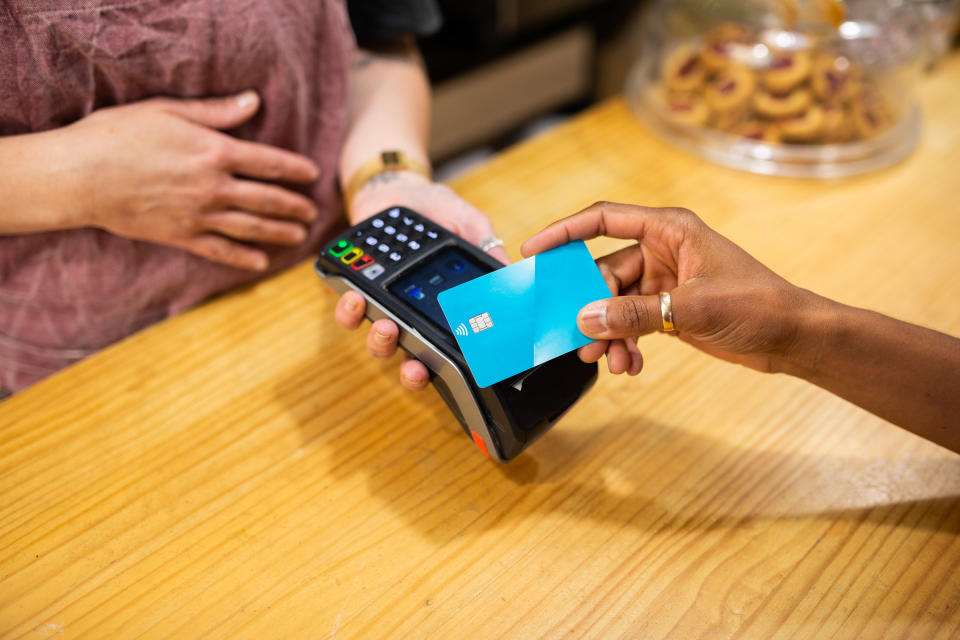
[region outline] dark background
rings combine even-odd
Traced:
[[[496,150],[543,129],[598,100],[621,91],[628,69],[639,54],[642,0],[438,0],[443,14],[443,26],[437,33],[419,40],[434,90],[431,154],[444,178],[480,160]]]

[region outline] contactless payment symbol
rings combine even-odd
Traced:
[[[481,314],[473,317],[468,320],[474,333],[478,333],[493,327],[493,323],[489,313],[485,312]]]
[[[467,325],[461,322],[455,330],[455,334],[459,336],[464,337],[468,335]]]

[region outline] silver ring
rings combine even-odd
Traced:
[[[485,253],[492,249],[496,247],[503,247],[504,243],[502,239],[496,236],[492,236],[482,240],[481,242],[477,243],[478,248]]]

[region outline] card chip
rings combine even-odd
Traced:
[[[493,323],[489,314],[485,312],[469,319],[469,323],[474,333],[478,333],[482,331],[493,327]]]

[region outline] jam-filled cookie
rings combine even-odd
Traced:
[[[783,93],[792,89],[806,80],[810,75],[812,67],[812,59],[810,53],[806,51],[775,51],[769,66],[763,73],[763,84],[771,91],[777,93]]]
[[[812,142],[821,134],[824,122],[824,113],[822,108],[814,104],[801,114],[793,117],[777,120],[777,126],[782,139],[789,142]]]
[[[666,106],[672,118],[678,122],[685,124],[701,126],[707,124],[711,114],[706,102],[698,95],[691,93],[682,93],[668,92],[665,98]]]
[[[745,107],[737,110],[719,113],[713,112],[711,116],[710,125],[716,129],[729,132],[735,128],[751,116],[749,107]]]
[[[756,80],[753,72],[745,67],[738,65],[730,65],[727,69],[720,73],[706,88],[704,95],[709,106],[716,113],[724,114],[743,110],[749,103],[756,89]]]
[[[810,106],[812,99],[810,90],[799,88],[786,93],[773,93],[760,89],[754,94],[753,103],[754,109],[761,115],[773,119],[792,117],[803,112]]]
[[[707,34],[705,47],[701,53],[701,58],[707,69],[713,72],[723,71],[732,61],[731,54],[734,48],[752,45],[755,39],[751,33],[744,27],[735,23],[725,23],[716,27]]]
[[[775,124],[766,122],[756,119],[752,119],[740,123],[731,129],[731,133],[742,137],[760,142],[773,143],[778,143],[781,139],[779,129]]]
[[[825,53],[820,55],[814,60],[811,78],[811,86],[816,96],[825,102],[838,104],[849,101],[860,93],[861,83],[859,69],[845,57]]]
[[[663,67],[663,77],[668,88],[673,91],[684,92],[692,91],[700,87],[706,79],[707,71],[698,51],[691,47],[684,46],[677,49],[665,60]]]
[[[847,108],[839,105],[824,105],[823,110],[823,116],[822,137],[824,142],[831,143],[847,142],[854,137],[854,128],[851,114]]]
[[[851,115],[854,132],[861,138],[868,138],[878,134],[890,127],[894,119],[893,114],[885,103],[877,94],[867,93],[852,102],[851,109]]]

